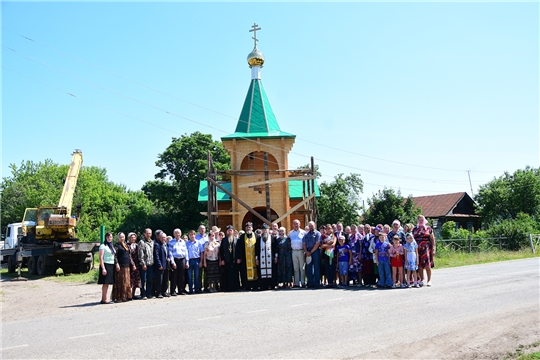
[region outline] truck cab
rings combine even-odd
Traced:
[[[14,223],[6,225],[6,229],[4,239],[4,244],[2,248],[7,249],[9,249],[16,248],[18,244],[18,241],[22,235],[22,223]]]
[[[7,224],[5,232],[2,236],[1,249],[12,249],[17,247],[19,239],[22,237],[22,223],[15,223],[11,224]],[[0,263],[4,263],[4,256],[0,255]]]

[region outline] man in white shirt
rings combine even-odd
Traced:
[[[294,274],[294,281],[295,287],[304,287],[305,283],[305,272],[304,268],[305,264],[305,257],[303,245],[303,238],[306,232],[300,228],[300,220],[293,220],[293,229],[289,234],[290,240],[291,238],[292,255]]]
[[[198,233],[197,233],[195,238],[199,245],[201,250],[201,254],[204,253],[204,249],[205,245],[208,241],[208,236],[206,233],[206,227],[202,224],[201,224],[198,229]],[[208,283],[205,274],[205,269],[204,267],[200,267],[199,274],[199,289],[201,290],[203,289],[203,285],[202,281],[203,277],[205,278],[204,283],[204,289],[206,293],[208,290]],[[202,262],[202,257],[201,260]]]

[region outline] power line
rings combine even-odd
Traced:
[[[134,84],[171,98],[214,113],[228,118],[235,119],[237,118],[231,116],[181,98],[175,96],[141,83],[125,77],[91,63],[43,43],[21,34],[5,27],[1,27],[4,29],[27,40],[45,47],[56,52],[104,72]],[[450,169],[434,167],[416,164],[411,164],[394,160],[390,160],[373,156],[363,154],[318,143],[302,138],[297,136],[297,139],[326,148],[363,157],[391,163],[413,167],[452,172],[467,172],[466,170]],[[475,171],[477,172],[494,173],[494,172],[499,173],[503,171]],[[239,122],[243,120],[238,119]]]
[[[52,65],[16,50],[3,44],[2,47],[9,50],[17,55],[57,71],[98,88],[112,93],[122,97],[165,113],[197,124],[227,134],[227,131],[203,123],[183,116],[151,104],[113,90],[71,73],[58,68]],[[451,184],[466,183],[467,181],[456,180],[452,181],[437,179],[422,178],[404,175],[390,174],[354,166],[342,164],[337,162],[318,158],[318,162],[322,162],[338,166],[361,171],[389,177],[409,180],[413,180],[443,184]],[[292,151],[289,153],[303,157],[310,158],[311,156]],[[280,150],[282,149],[276,146],[268,145],[266,146]],[[253,139],[243,138],[242,139],[255,142]]]
[[[120,115],[136,120],[155,127],[175,134],[184,135],[178,132],[153,123],[131,115],[122,112],[103,105],[93,101],[86,98],[61,89],[57,87],[44,82],[27,75],[26,75],[2,65],[2,69],[3,68],[26,78],[36,82],[60,92],[88,103],[100,108],[102,108]],[[386,185],[363,182],[365,184],[374,186],[383,187],[400,190],[401,189],[415,191],[425,192],[429,192],[433,193],[433,191],[429,191],[420,189],[416,189],[400,187],[395,188],[391,186]],[[325,174],[321,174],[321,176],[328,177],[333,179],[336,177],[329,175]],[[245,139],[251,141],[251,139]],[[237,150],[232,152],[238,152]]]

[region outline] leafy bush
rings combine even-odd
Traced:
[[[529,246],[529,234],[536,233],[540,230],[540,226],[534,220],[530,215],[523,213],[519,213],[515,219],[506,219],[491,227],[487,232],[488,235],[494,237],[502,236],[507,238],[505,242],[510,250],[519,250],[520,248]]]
[[[456,223],[453,221],[448,221],[443,224],[441,231],[441,235],[442,239],[467,239],[471,233],[467,229],[461,228],[456,229]]]

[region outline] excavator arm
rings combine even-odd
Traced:
[[[74,194],[77,183],[78,176],[82,165],[82,153],[80,150],[76,150],[72,155],[72,159],[66,180],[63,189],[58,206],[60,208],[65,208],[67,218],[71,217],[71,211]]]

